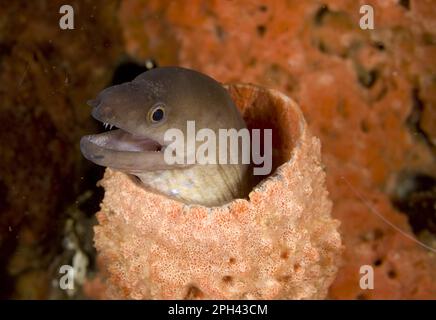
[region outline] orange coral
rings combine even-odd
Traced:
[[[434,45],[435,41],[435,6],[432,0],[412,0],[406,5],[396,1],[367,1],[375,10],[375,30],[363,30],[359,28],[359,9],[361,1],[336,0],[316,1],[225,1],[194,1],[189,3],[160,1],[130,1],[122,3],[120,17],[128,51],[137,58],[155,57],[164,65],[175,64],[197,69],[221,81],[253,82],[278,89],[292,96],[300,104],[311,129],[321,139],[323,146],[323,158],[327,168],[327,185],[334,203],[333,216],[341,220],[346,251],[344,264],[330,291],[332,298],[436,298],[436,272],[434,255],[394,230],[370,211],[350,186],[358,192],[384,216],[406,232],[412,233],[406,218],[390,204],[390,184],[404,170],[417,170],[433,176],[436,172],[434,153],[435,84],[433,80],[436,69]],[[422,116],[419,123],[433,145],[433,149],[422,143],[419,133],[408,125],[413,114],[414,99],[422,102]],[[375,267],[375,290],[363,291],[359,286],[359,269],[364,263]],[[147,18],[136,14],[143,11]]]

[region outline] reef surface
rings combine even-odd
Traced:
[[[299,103],[313,133],[321,139],[323,158],[327,172],[327,185],[333,201],[333,216],[342,221],[341,230],[346,248],[343,265],[330,291],[330,298],[371,299],[436,298],[436,255],[419,245],[381,219],[376,212],[407,234],[416,235],[429,246],[435,247],[435,180],[436,172],[435,151],[436,129],[434,125],[436,117],[436,6],[432,0],[390,1],[365,1],[373,6],[375,14],[375,30],[363,30],[359,28],[361,1],[334,0],[318,1],[232,1],[190,2],[189,6],[181,2],[132,0],[121,4],[120,18],[127,51],[136,58],[158,57],[163,65],[174,64],[197,69],[222,82],[250,82],[281,90]],[[359,286],[359,268],[363,265],[374,266],[376,290],[362,290]],[[420,205],[417,199],[423,200],[427,207]]]

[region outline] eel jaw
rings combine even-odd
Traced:
[[[109,167],[129,173],[134,173],[159,170],[172,169],[176,165],[169,165],[165,162],[164,155],[165,145],[162,145],[156,141],[147,137],[134,135],[122,129],[117,129],[98,134],[88,135],[81,138],[80,144],[81,152],[85,158],[99,165]],[[104,123],[105,128],[113,127],[112,123]]]

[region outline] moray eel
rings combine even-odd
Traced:
[[[165,131],[172,128],[180,129],[188,140],[187,121],[194,121],[197,132],[202,128],[212,129],[218,138],[218,129],[238,129],[245,128],[245,123],[226,90],[212,78],[195,71],[178,67],[163,67],[144,72],[132,81],[107,88],[98,94],[97,98],[88,102],[92,109],[92,116],[104,124],[105,128],[117,128],[100,134],[83,136],[80,145],[83,156],[98,165],[109,167],[137,177],[145,188],[168,196],[189,204],[198,204],[208,206],[216,206],[224,204],[234,199],[247,196],[250,186],[249,166],[238,161],[238,164],[170,164],[164,158],[164,150],[169,144],[164,138]],[[186,147],[184,158],[192,151]],[[191,141],[197,147],[203,142]],[[216,155],[220,148],[216,143]]]

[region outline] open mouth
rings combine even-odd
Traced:
[[[109,130],[99,134],[89,135],[82,137],[80,144],[81,152],[85,158],[99,165],[109,167],[130,173],[154,170],[161,170],[169,168],[165,161],[164,152],[164,146],[150,138],[142,136],[138,136],[117,127],[110,123],[102,122],[104,127]]]
[[[139,136],[134,135],[107,122],[103,122],[103,127],[108,131],[98,134],[90,135],[83,137],[89,142],[101,148],[111,150],[117,151],[132,152],[161,152],[163,148],[161,144],[154,140],[147,137]]]

